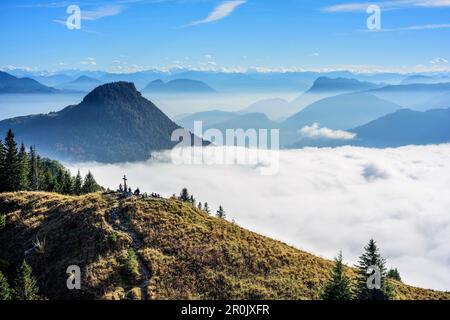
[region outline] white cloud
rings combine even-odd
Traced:
[[[375,3],[383,9],[394,9],[407,8],[420,7],[429,8],[450,7],[450,0],[395,0],[391,1],[384,1]],[[360,3],[354,2],[352,3],[346,3],[325,7],[323,11],[332,13],[337,12],[355,12],[366,11],[369,6],[375,4],[372,2],[366,2]]]
[[[86,59],[81,61],[80,64],[85,65],[90,65],[94,66],[97,65],[95,58],[89,57],[87,58]]]
[[[324,127],[320,127],[320,123],[315,123],[310,126],[306,126],[299,130],[300,135],[304,138],[317,139],[345,140],[350,140],[355,138],[356,134],[349,132],[341,130],[334,130]]]
[[[377,240],[389,267],[398,267],[405,282],[413,285],[444,290],[450,290],[450,214],[450,145],[434,146],[416,146],[394,149],[372,149],[351,147],[317,149],[285,150],[280,152],[279,174],[272,176],[261,176],[256,167],[231,166],[177,166],[167,162],[154,160],[144,163],[113,165],[72,165],[73,170],[81,168],[84,173],[91,169],[100,183],[107,187],[117,188],[121,177],[126,174],[132,187],[137,187],[148,192],[158,192],[168,197],[186,187],[202,202],[207,201],[213,209],[223,205],[230,220],[235,219],[238,224],[253,231],[278,239],[300,248],[331,259],[342,249],[347,263],[355,263],[367,241],[372,237]]]
[[[230,1],[226,1],[220,4],[204,19],[192,22],[188,25],[191,26],[209,23],[220,20],[227,17],[238,7],[246,3],[248,1],[244,0],[234,0]]]
[[[450,62],[447,59],[440,57],[436,58],[435,58],[430,61],[430,63],[434,65],[439,64],[447,64]]]
[[[81,19],[91,21],[100,19],[106,17],[114,16],[119,14],[123,11],[123,7],[122,6],[114,5],[106,5],[108,6],[103,6],[96,8],[92,10],[81,10]]]
[[[404,27],[392,28],[383,28],[379,30],[374,29],[374,30],[365,29],[364,31],[367,32],[383,32],[404,31],[410,31],[425,30],[429,30],[446,29],[450,28],[450,24],[428,24],[426,25],[417,25]]]

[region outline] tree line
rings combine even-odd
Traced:
[[[197,202],[193,195],[188,192],[187,188],[183,188],[179,196],[177,197],[173,196],[173,198],[175,198],[181,201],[186,202],[199,209],[207,213],[207,214],[211,214],[211,211],[207,202],[206,201],[203,205],[201,202]],[[220,205],[218,210],[216,212],[216,216],[219,218],[225,219],[226,215],[225,211],[221,205]]]
[[[101,189],[94,177],[90,171],[83,179],[79,171],[76,176],[72,176],[69,170],[68,170],[57,161],[46,158],[41,158],[37,153],[35,147],[30,147],[28,151],[23,143],[18,148],[13,131],[9,129],[3,143],[0,138],[0,192],[33,191],[37,191],[54,192],[69,195],[81,195],[99,191]]]
[[[401,281],[400,275],[397,269],[386,270],[386,261],[381,255],[375,241],[372,238],[364,249],[364,253],[360,257],[358,262],[355,266],[356,270],[356,278],[352,280],[346,272],[342,254],[341,252],[335,259],[335,263],[331,273],[330,279],[325,283],[320,296],[322,300],[393,300],[395,297],[394,289],[389,279]]]

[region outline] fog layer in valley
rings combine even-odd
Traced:
[[[70,105],[78,104],[86,94],[75,94],[2,94],[0,98],[0,120],[2,120],[14,117],[53,112],[58,111]]]
[[[330,149],[309,149],[281,151],[279,155],[279,173],[272,176],[261,176],[258,166],[204,165],[175,165],[170,162],[170,152],[158,155],[153,160],[143,163],[115,165],[85,164],[69,165],[72,170],[80,169],[85,173],[89,168],[103,186],[116,189],[121,181],[122,176],[126,174],[132,187],[149,193],[156,192],[168,197],[186,187],[193,193],[198,201],[207,202],[214,211],[219,205],[223,205],[229,219],[244,227],[262,234],[284,241],[297,247],[331,259],[342,249],[347,264],[354,263],[370,238],[376,239],[390,267],[397,267],[406,283],[423,287],[444,290],[450,290],[450,145],[434,146],[414,146],[395,149],[372,149],[349,147]]]

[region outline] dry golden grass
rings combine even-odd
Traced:
[[[224,220],[212,217],[188,204],[171,199],[143,199],[131,198],[123,201],[112,195],[93,194],[79,197],[70,197],[53,194],[24,192],[11,194],[0,194],[0,214],[6,214],[6,228],[0,232],[0,267],[8,273],[21,261],[23,254],[37,237],[46,241],[44,252],[34,254],[27,258],[39,280],[42,293],[50,299],[82,298],[87,299],[141,299],[139,287],[141,281],[138,267],[127,259],[135,236],[139,244],[136,252],[151,272],[151,276],[147,286],[148,296],[153,299],[318,299],[322,285],[328,278],[332,262],[294,248],[278,241],[256,234]],[[446,293],[410,287],[401,283],[394,283],[397,299],[449,299],[450,295]],[[66,267],[77,263],[82,269],[82,291],[70,291],[66,289]],[[107,212],[116,212],[118,216],[112,222]],[[349,275],[353,275],[353,270],[348,268]]]

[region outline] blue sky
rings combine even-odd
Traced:
[[[0,2],[0,66],[36,68],[41,70],[82,69],[116,71],[120,72],[141,70],[150,68],[185,67],[195,69],[240,70],[256,67],[263,69],[284,70],[338,68],[386,71],[392,70],[425,71],[450,69],[450,0],[397,0],[375,1],[381,8],[381,30],[376,32],[367,30],[366,21],[369,16],[366,12],[369,3],[355,1],[273,0],[243,0],[229,1],[195,0],[88,0],[81,1],[11,0]],[[79,5],[82,15],[81,30],[69,30],[64,23],[69,16],[66,12],[68,5]]]

